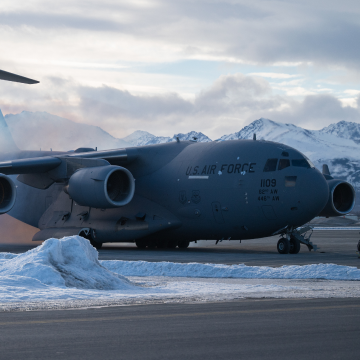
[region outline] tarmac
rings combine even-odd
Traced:
[[[269,360],[276,359],[358,359],[358,341],[360,334],[360,304],[358,299],[331,299],[311,300],[304,301],[296,300],[248,300],[219,303],[189,304],[170,304],[97,308],[66,311],[44,311],[0,313],[0,342],[2,359],[128,359],[265,359]]]
[[[196,243],[192,243],[188,249],[138,249],[134,243],[107,243],[99,251],[99,260],[123,260],[166,261],[187,263],[189,262],[235,264],[243,263],[254,266],[266,266],[301,265],[319,263],[331,263],[343,265],[360,267],[360,260],[357,254],[357,244],[360,239],[359,231],[349,230],[319,230],[312,233],[311,241],[318,246],[317,252],[309,251],[303,244],[299,253],[282,255],[277,252],[276,246],[279,236],[275,236],[261,239],[245,240],[241,242],[237,240],[223,241],[215,245],[215,241],[209,241],[201,240]],[[0,244],[0,252],[21,253],[38,246],[39,242],[26,244]]]
[[[281,300],[249,299],[210,303],[155,304],[127,306],[95,307],[67,310],[21,311],[0,312],[0,342],[2,358],[10,359],[46,359],[50,358],[69,359],[81,358],[92,359],[104,358],[109,359],[201,359],[236,359],[240,358],[263,359],[301,359],[305,358],[324,359],[353,359],[358,357],[358,340],[360,333],[360,298],[340,299],[330,298],[326,299],[293,299]],[[101,260],[130,260],[191,262],[277,266],[328,263],[360,267],[360,260],[356,252],[356,246],[360,238],[359,231],[346,231],[326,230],[313,232],[312,241],[320,247],[317,252],[311,252],[303,245],[299,254],[279,255],[276,249],[278,236],[247,241],[224,241],[215,245],[214,241],[201,241],[185,250],[139,250],[132,244],[107,244],[98,252]],[[0,244],[0,252],[21,253],[37,245]]]

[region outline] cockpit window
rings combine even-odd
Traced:
[[[290,166],[290,160],[288,159],[280,159],[279,162],[278,166],[278,170],[281,170]]]
[[[292,160],[292,166],[298,167],[309,168],[310,168],[310,166],[309,162],[305,159],[294,159],[296,160]]]
[[[307,161],[309,164],[311,168],[315,168],[315,165],[309,160],[311,159],[309,159],[305,156],[304,156]]]
[[[276,159],[272,158],[274,159],[268,159],[266,163],[263,171],[266,172],[276,171],[276,167],[277,165],[278,159],[274,158]]]

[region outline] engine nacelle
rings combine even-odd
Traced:
[[[329,197],[328,201],[326,205],[318,216],[331,217],[344,215],[350,212],[353,208],[355,204],[355,191],[351,184],[345,181],[333,179],[328,181],[329,189]]]
[[[97,208],[113,208],[123,206],[129,203],[133,197],[135,189],[135,181],[130,171],[123,167],[111,165],[107,165],[107,166],[84,168],[78,170],[71,176],[66,190],[73,200],[79,205]]]
[[[11,210],[15,203],[16,197],[16,187],[12,180],[7,176],[3,174],[0,174],[0,214],[2,214],[6,213]]]

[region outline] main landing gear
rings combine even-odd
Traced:
[[[189,247],[190,242],[185,240],[180,241],[170,240],[157,240],[159,241],[153,240],[137,240],[136,243],[135,241],[136,245],[139,249],[147,249],[145,248],[152,249],[174,249],[177,247],[180,249],[185,249]]]
[[[79,233],[78,235],[90,241],[90,244],[97,249],[101,249],[101,248],[103,244],[99,242],[96,242],[96,233],[94,229],[87,228],[83,228]]]
[[[310,251],[312,250],[317,251],[317,246],[313,244],[310,240],[312,232],[307,237],[306,234],[307,232],[313,229],[309,226],[305,226],[305,227],[297,229],[290,228],[285,231],[287,232],[282,233],[280,238],[277,244],[277,249],[280,254],[297,254],[300,250],[301,243],[302,244],[306,245]]]

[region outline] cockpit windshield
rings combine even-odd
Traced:
[[[310,168],[310,165],[306,159],[293,159],[295,160],[291,160],[292,164],[292,166],[298,167],[309,168]]]
[[[263,171],[266,172],[276,171],[276,167],[277,165],[278,159],[274,158],[270,159],[268,159],[266,163]]]
[[[274,171],[279,170],[279,171],[291,166],[297,167],[308,168],[316,168],[308,158],[305,157],[301,159],[291,159],[293,160],[286,159],[282,159],[272,158],[268,159],[266,163],[263,171],[266,172],[270,172]]]
[[[288,159],[280,159],[279,161],[278,170],[281,170],[290,166],[290,160]]]

